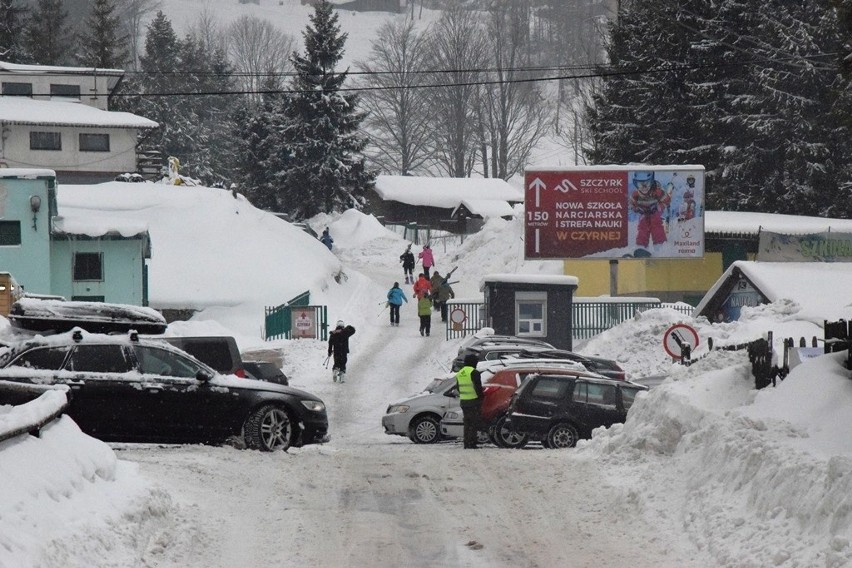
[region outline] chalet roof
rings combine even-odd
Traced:
[[[58,101],[54,100],[48,101],[35,100],[24,97],[8,97],[0,96],[0,122],[7,124],[19,124],[47,126],[62,126],[112,128],[155,128],[159,125],[154,121],[131,113],[106,111],[77,102]]]
[[[699,315],[708,305],[724,299],[717,297],[729,289],[730,279],[737,278],[741,274],[751,282],[770,302],[785,300],[793,301],[801,307],[800,315],[813,320],[817,325],[822,326],[823,320],[849,319],[852,314],[852,263],[802,262],[779,262],[735,261],[706,294],[693,312]]]
[[[0,73],[38,74],[61,75],[59,74],[74,75],[124,75],[125,71],[121,69],[86,67],[53,66],[45,65],[36,65],[18,64],[0,61]]]
[[[496,217],[510,217],[514,215],[514,208],[506,201],[499,200],[465,199],[452,211],[451,217],[455,218],[460,207],[463,206],[473,215],[478,215],[485,219]]]
[[[852,220],[765,213],[714,211],[706,211],[705,218],[705,235],[757,236],[761,230],[791,235],[798,235],[825,232],[839,232],[852,233]]]
[[[486,200],[519,203],[524,201],[523,192],[501,179],[491,178],[455,178],[379,175],[376,180],[375,189],[380,198],[386,201],[395,201],[414,206],[428,206],[453,210],[464,200]]]

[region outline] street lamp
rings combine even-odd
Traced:
[[[37,195],[32,195],[29,199],[30,207],[33,214],[33,229],[37,231],[37,213],[39,212],[41,205],[41,197]]]

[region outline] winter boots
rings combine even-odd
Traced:
[[[334,370],[333,368],[333,382],[338,383],[344,383],[345,371],[340,370],[335,368]]]

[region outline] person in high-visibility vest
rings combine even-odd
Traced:
[[[478,361],[477,355],[469,354],[464,358],[464,366],[455,374],[458,387],[460,404],[463,414],[463,426],[464,430],[463,445],[465,449],[477,449],[477,433],[481,426],[481,409],[483,393],[480,373],[476,368]]]

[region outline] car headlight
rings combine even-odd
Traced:
[[[443,419],[451,421],[455,421],[462,420],[462,415],[458,412],[453,411],[449,411],[444,414]]]
[[[392,405],[388,407],[387,414],[400,413],[405,413],[410,409],[410,405]]]
[[[307,400],[302,400],[301,402],[303,406],[304,406],[309,410],[315,412],[321,412],[325,410],[325,404],[319,401]]]

